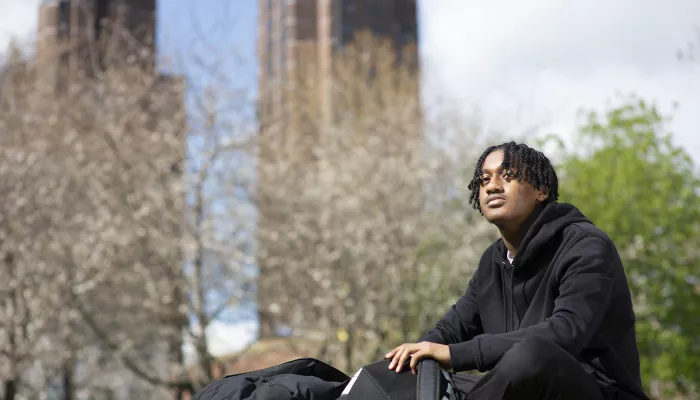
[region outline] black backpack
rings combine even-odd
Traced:
[[[412,374],[407,367],[401,374],[387,369],[389,361],[385,360],[367,365],[356,372],[352,378],[322,361],[311,358],[302,358],[261,370],[227,376],[220,380],[213,382],[195,394],[192,400],[357,400],[458,400],[454,387],[448,374],[434,360],[424,360],[419,363],[417,376]]]

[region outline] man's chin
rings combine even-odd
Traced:
[[[508,214],[507,210],[503,207],[493,208],[483,207],[482,212],[487,221],[493,224],[498,224],[499,222],[508,220]]]

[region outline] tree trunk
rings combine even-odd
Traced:
[[[10,380],[6,380],[4,384],[4,386],[5,400],[14,400],[16,396],[17,388],[17,384],[16,379],[12,379]]]
[[[72,358],[65,361],[63,367],[63,373],[62,377],[63,383],[63,391],[64,393],[63,400],[72,400],[75,398],[74,393],[74,381],[73,377],[74,373],[74,363]]]
[[[347,330],[348,334],[347,342],[345,344],[345,352],[344,357],[345,355],[346,374],[352,374],[354,368],[354,364],[353,360],[355,333],[354,329],[350,328]]]

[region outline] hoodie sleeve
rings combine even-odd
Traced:
[[[445,344],[450,344],[463,342],[471,339],[478,335],[483,333],[481,322],[478,311],[476,291],[477,285],[476,281],[477,271],[470,280],[464,295],[460,297],[456,303],[451,307],[443,318],[437,322],[435,328],[429,331],[421,340],[434,343]]]
[[[450,344],[451,361],[455,372],[476,369],[483,372],[492,369],[502,357],[506,351],[519,342],[529,337],[539,337],[547,339],[557,344],[571,354],[576,357],[589,341],[598,328],[610,302],[613,286],[613,270],[618,262],[614,251],[602,238],[595,236],[583,236],[567,253],[560,262],[565,271],[559,286],[559,296],[555,299],[553,314],[545,321],[539,324],[507,333],[497,334],[483,334],[468,341]]]

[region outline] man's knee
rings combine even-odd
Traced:
[[[536,337],[528,338],[517,344],[507,351],[499,363],[498,368],[512,379],[516,381],[521,380],[528,380],[542,378],[547,378],[553,375],[551,372],[557,369],[557,358],[563,350],[554,343],[546,339]]]

